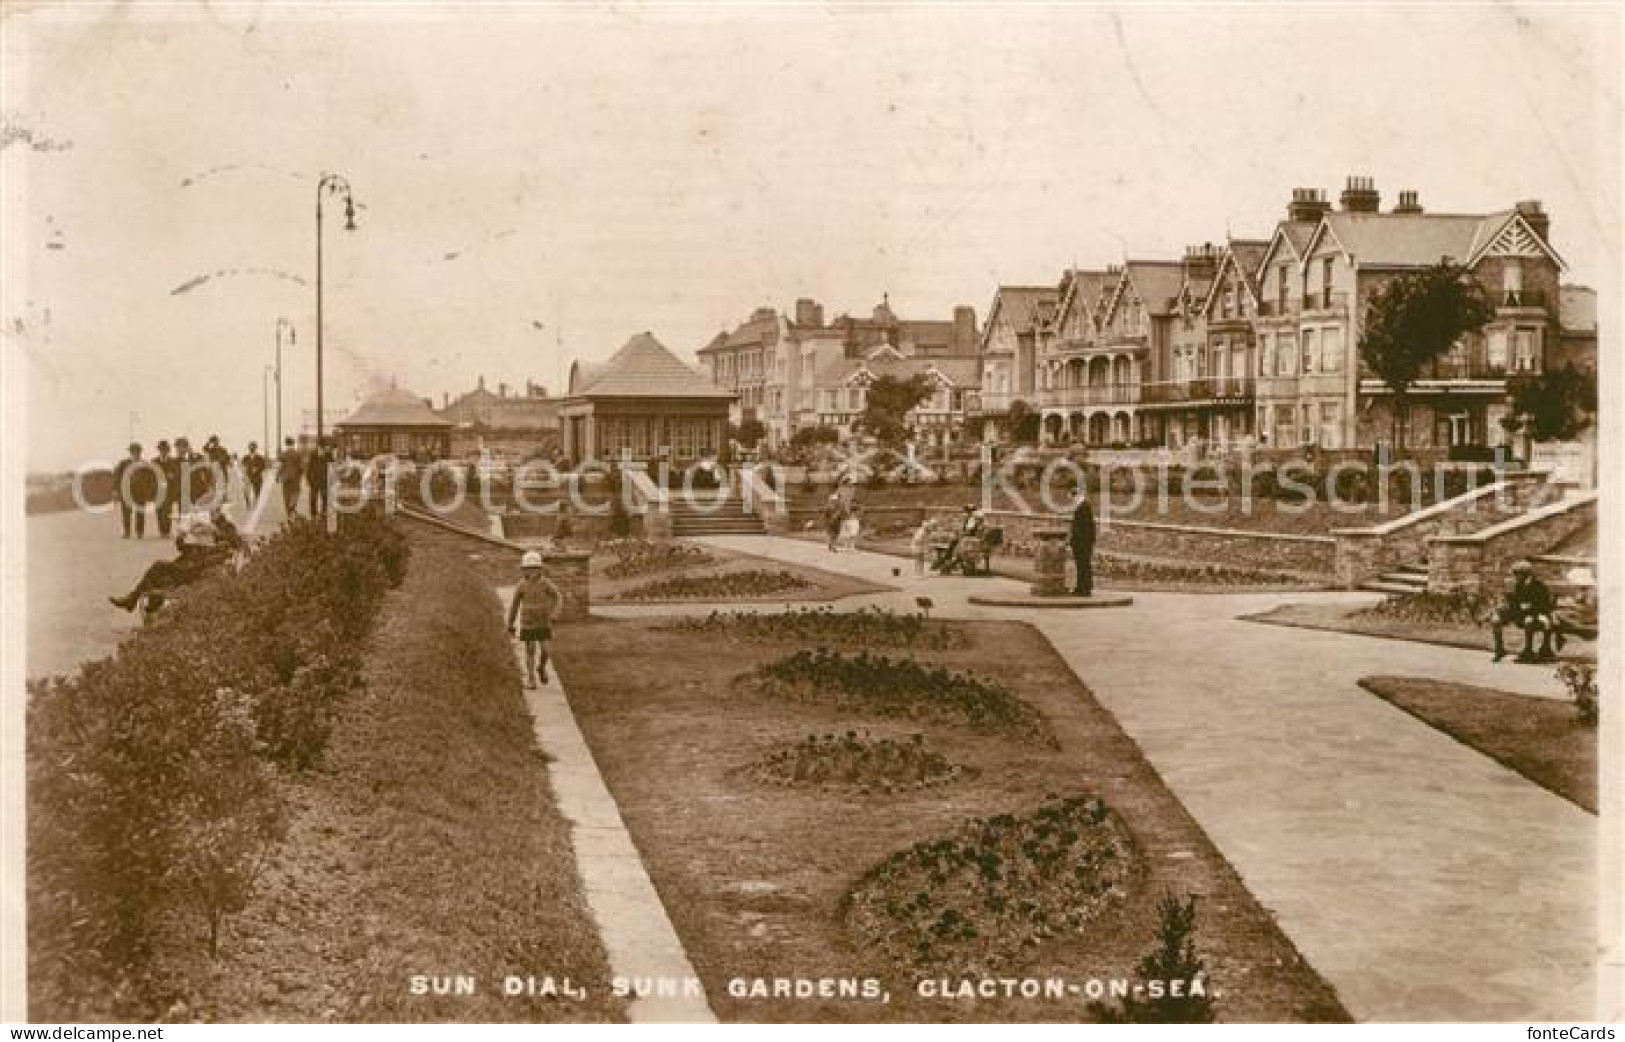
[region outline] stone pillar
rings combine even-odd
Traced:
[[[1031,587],[1032,594],[1036,596],[1063,596],[1066,592],[1066,569],[1069,552],[1067,542],[1068,534],[1065,530],[1047,529],[1035,533],[1037,542],[1034,557],[1034,580]]]
[[[590,605],[590,553],[585,551],[549,551],[544,556],[544,572],[558,587],[565,597],[558,619],[562,622],[576,621],[588,617]]]
[[[644,533],[645,538],[652,542],[669,542],[673,536],[671,514],[653,502],[648,502],[643,515]]]

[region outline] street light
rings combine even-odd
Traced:
[[[270,440],[270,420],[269,389],[270,379],[275,371],[271,365],[267,364],[262,366],[262,442],[268,453],[274,454],[275,449]]]
[[[276,426],[276,440],[273,445],[279,448],[282,443],[283,434],[282,415],[282,348],[284,330],[287,334],[287,341],[290,346],[296,344],[296,331],[291,321],[284,317],[279,317],[276,322],[275,337],[275,376],[276,398],[275,406]]]
[[[323,358],[323,277],[322,254],[323,230],[323,196],[343,197],[345,207],[346,231],[355,231],[355,208],[349,183],[343,176],[333,173],[323,174],[318,183],[316,194],[316,270],[316,443],[319,450],[324,438]]]

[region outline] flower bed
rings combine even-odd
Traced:
[[[677,543],[652,543],[636,540],[620,540],[609,551],[615,559],[604,568],[604,576],[611,579],[627,579],[645,575],[711,564],[715,562],[715,557],[701,547]]]
[[[1393,595],[1371,606],[1350,613],[1350,618],[1390,619],[1409,623],[1476,628],[1486,624],[1493,614],[1493,604],[1484,597],[1466,593],[1425,593]]]
[[[827,606],[780,612],[715,612],[703,617],[678,620],[668,628],[755,642],[786,642],[806,644],[831,644],[855,647],[914,648],[928,650],[942,650],[964,647],[967,643],[963,629],[952,624],[927,620],[922,614],[905,614],[874,606],[840,612]]]
[[[346,516],[335,534],[312,522],[298,520],[267,540],[241,570],[201,579],[167,607],[156,624],[135,634],[109,659],[92,663],[72,678],[31,685],[28,708],[29,979],[31,1009],[49,1019],[151,1019],[146,1014],[143,972],[161,923],[188,920],[199,943],[214,946],[222,919],[245,905],[266,852],[281,834],[285,811],[273,782],[276,769],[301,769],[319,760],[340,702],[357,687],[360,646],[386,590],[403,578],[408,551],[395,525],[374,517]]]
[[[809,736],[796,743],[781,746],[759,760],[737,770],[737,775],[758,784],[855,790],[861,794],[889,794],[944,784],[965,776],[967,771],[927,745],[923,735],[916,733],[905,739],[872,736],[867,732],[848,731],[839,736],[831,733]]]
[[[846,897],[844,921],[858,943],[882,949],[898,964],[971,975],[1021,964],[1035,946],[1050,938],[1083,932],[1126,898],[1137,866],[1137,856],[1124,828],[1099,798],[1076,797],[1044,805],[1026,816],[1001,815],[973,821],[955,836],[921,843],[894,854],[864,875]]]
[[[680,575],[649,582],[617,594],[613,599],[626,601],[679,599],[726,600],[755,597],[808,589],[816,585],[809,580],[787,570],[748,569],[737,571],[694,576]]]
[[[1095,556],[1094,574],[1096,578],[1128,582],[1238,586],[1305,585],[1303,577],[1286,573],[1248,567],[1219,564],[1187,564],[1156,561],[1101,553]]]
[[[883,717],[956,723],[1054,747],[1058,744],[1046,718],[1003,686],[968,673],[937,666],[925,666],[911,659],[860,654],[847,656],[821,648],[814,651],[802,651],[762,666],[741,678],[768,695],[794,700],[815,701],[833,700],[839,708]]]

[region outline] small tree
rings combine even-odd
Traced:
[[[754,449],[766,436],[766,427],[760,420],[753,417],[748,417],[732,430],[730,437],[746,449]]]
[[[900,379],[889,375],[879,377],[868,388],[865,410],[855,424],[856,428],[871,435],[887,448],[896,449],[903,445],[910,434],[906,416],[935,393],[935,387],[928,376],[916,374],[906,379]]]
[[[1371,298],[1358,348],[1363,364],[1386,384],[1393,395],[1393,439],[1396,450],[1404,450],[1409,421],[1409,389],[1426,369],[1463,336],[1479,331],[1492,314],[1480,284],[1452,262],[1442,261],[1434,267],[1400,276]]]
[[[1572,439],[1590,425],[1598,409],[1598,393],[1594,374],[1570,367],[1515,378],[1509,387],[1511,412],[1503,422],[1509,433],[1523,433],[1525,441],[1524,458],[1528,459],[1534,442]]]
[[[1038,441],[1041,427],[1041,416],[1025,399],[1015,399],[1009,407],[1007,422],[1012,440],[1018,443],[1034,443]]]
[[[1159,903],[1158,945],[1137,963],[1136,972],[1144,987],[1145,997],[1127,996],[1115,1009],[1097,1001],[1090,1004],[1090,1011],[1104,1023],[1211,1023],[1215,1015],[1212,999],[1206,994],[1205,963],[1196,953],[1193,937],[1196,925],[1196,897],[1190,896],[1183,901],[1169,895]]]

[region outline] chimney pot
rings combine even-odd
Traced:
[[[1295,222],[1308,222],[1317,221],[1332,208],[1320,189],[1301,187],[1293,189],[1292,198],[1287,210],[1287,220]]]
[[[1351,213],[1375,213],[1379,211],[1380,203],[1380,195],[1376,187],[1374,179],[1368,176],[1350,175],[1346,181],[1346,186],[1340,198],[1343,211]]]

